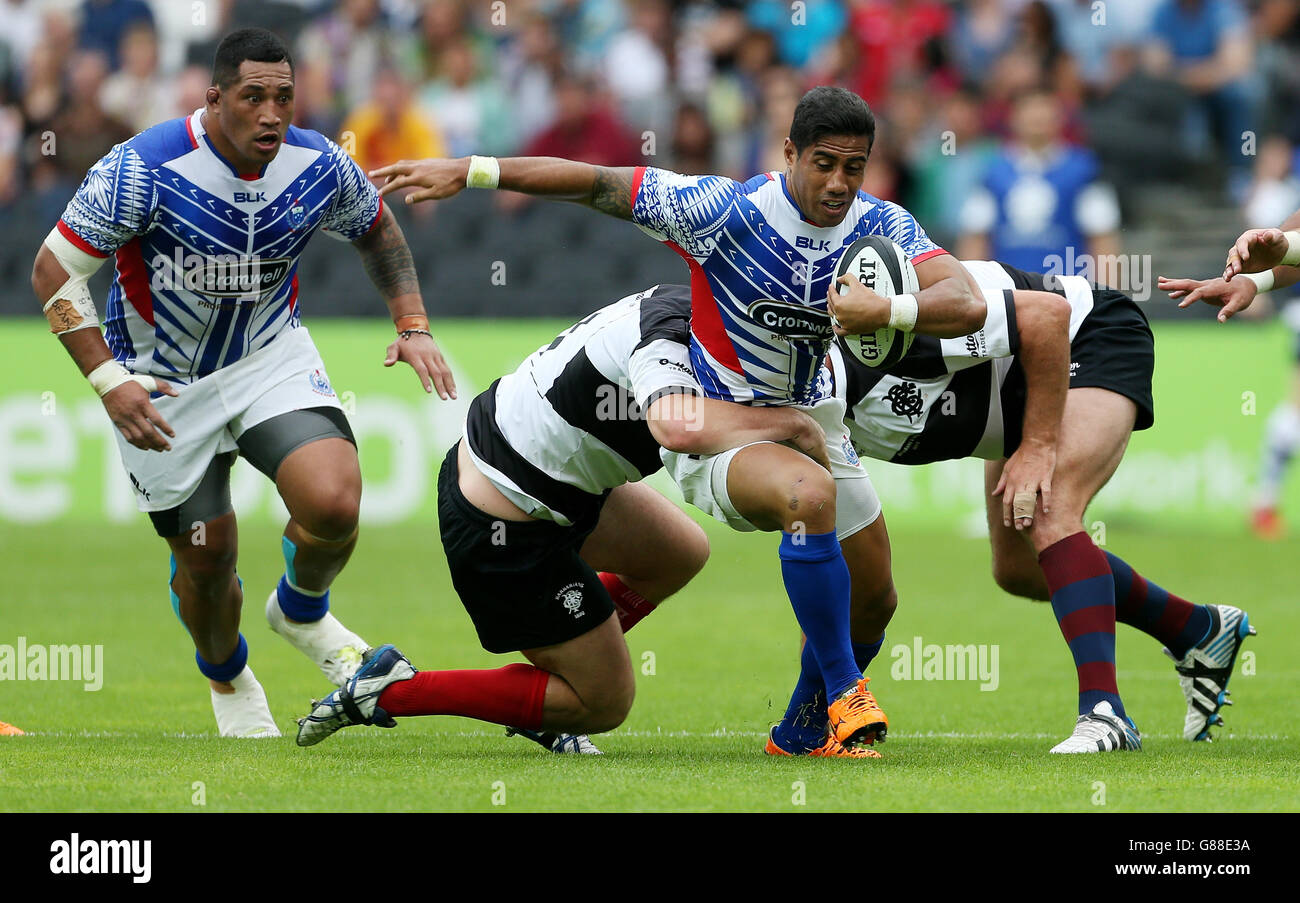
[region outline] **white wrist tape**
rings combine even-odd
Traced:
[[[1271,291],[1274,287],[1275,280],[1273,271],[1271,269],[1260,273],[1255,273],[1241,274],[1254,283],[1257,287],[1257,293],[1263,293]]]
[[[889,327],[911,333],[916,324],[919,310],[918,303],[914,295],[910,294],[890,296],[890,312]]]
[[[106,258],[99,258],[76,247],[55,226],[43,242],[70,278],[44,304],[43,311],[55,335],[99,326],[96,310],[88,288],[88,280],[103,264]]]
[[[494,189],[498,187],[500,175],[500,168],[497,158],[473,155],[470,159],[470,163],[466,183],[467,188]]]
[[[132,374],[115,360],[110,359],[97,367],[87,375],[87,379],[101,398],[116,388],[129,381],[135,381],[150,392],[158,391],[157,380],[153,376]]]
[[[1300,231],[1291,230],[1284,233],[1288,241],[1288,249],[1281,262],[1281,264],[1295,266],[1300,265]]]

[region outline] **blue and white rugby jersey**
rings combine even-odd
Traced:
[[[269,344],[280,334],[299,325],[297,264],[300,253],[316,229],[324,229],[347,241],[362,237],[377,223],[383,206],[377,190],[343,149],[316,132],[290,127],[276,157],[256,177],[242,176],[217,151],[203,129],[202,111],[157,125],[112,148],[88,173],[56,227],[76,247],[101,258],[114,253],[116,270],[105,315],[106,339],[116,360],[129,369],[184,384],[214,372]]]
[[[692,274],[691,363],[704,390],[712,398],[758,404],[811,404],[830,394],[828,381],[818,375],[833,337],[826,297],[841,251],[863,235],[884,235],[900,245],[914,264],[943,253],[904,207],[859,192],[841,225],[822,228],[805,220],[788,192],[783,173],[763,173],[743,183],[716,176],[685,176],[655,168],[637,167],[632,188],[632,221],[685,258]]]

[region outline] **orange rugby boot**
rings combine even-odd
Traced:
[[[829,705],[828,710],[831,737],[848,747],[858,743],[872,743],[885,740],[889,721],[866,686],[871,678],[864,677],[852,688],[841,695]]]
[[[798,754],[789,752],[779,746],[775,741],[770,730],[765,750],[766,754],[774,756],[788,756],[805,755],[810,757],[845,758],[884,758],[881,754],[873,749],[869,749],[861,747],[847,747],[843,745],[832,736],[828,735],[823,745],[806,753]]]

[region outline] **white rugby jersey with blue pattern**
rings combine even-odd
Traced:
[[[862,236],[883,235],[900,245],[913,264],[943,253],[905,208],[858,191],[840,225],[822,228],[805,220],[789,193],[782,173],[763,173],[743,183],[717,176],[685,176],[647,166],[635,169],[632,192],[632,221],[686,259],[692,275],[691,364],[704,390],[710,397],[753,404],[814,404],[831,393],[829,383],[820,373],[833,334],[826,297],[841,250]]]
[[[348,241],[362,237],[377,223],[383,206],[379,194],[352,159],[335,143],[315,132],[291,126],[275,158],[256,176],[242,176],[217,151],[203,127],[201,111],[157,125],[112,148],[89,172],[58,222],[59,232],[83,251],[102,258],[114,254],[116,271],[107,302],[104,334],[115,359],[129,369],[184,384],[214,372],[271,343],[280,334],[299,325],[297,264],[304,246],[318,228]]]

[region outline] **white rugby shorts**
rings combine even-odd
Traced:
[[[881,514],[881,503],[867,473],[859,460],[844,426],[845,404],[843,398],[825,398],[814,406],[797,406],[821,425],[827,437],[827,453],[836,487],[836,531],[838,539],[843,540],[873,523]],[[687,502],[738,531],[747,532],[758,529],[734,508],[727,490],[727,477],[732,460],[743,448],[763,443],[755,442],[713,455],[695,456],[662,450],[661,457],[666,469]]]
[[[175,433],[169,452],[146,451],[135,447],[115,430],[122,461],[134,489],[139,510],[146,512],[163,511],[176,507],[192,496],[214,456],[237,449],[236,439],[248,429],[271,418],[299,409],[322,407],[341,408],[319,354],[305,327],[292,328],[258,351],[187,385],[173,384],[178,396],[160,396],[151,402]]]

